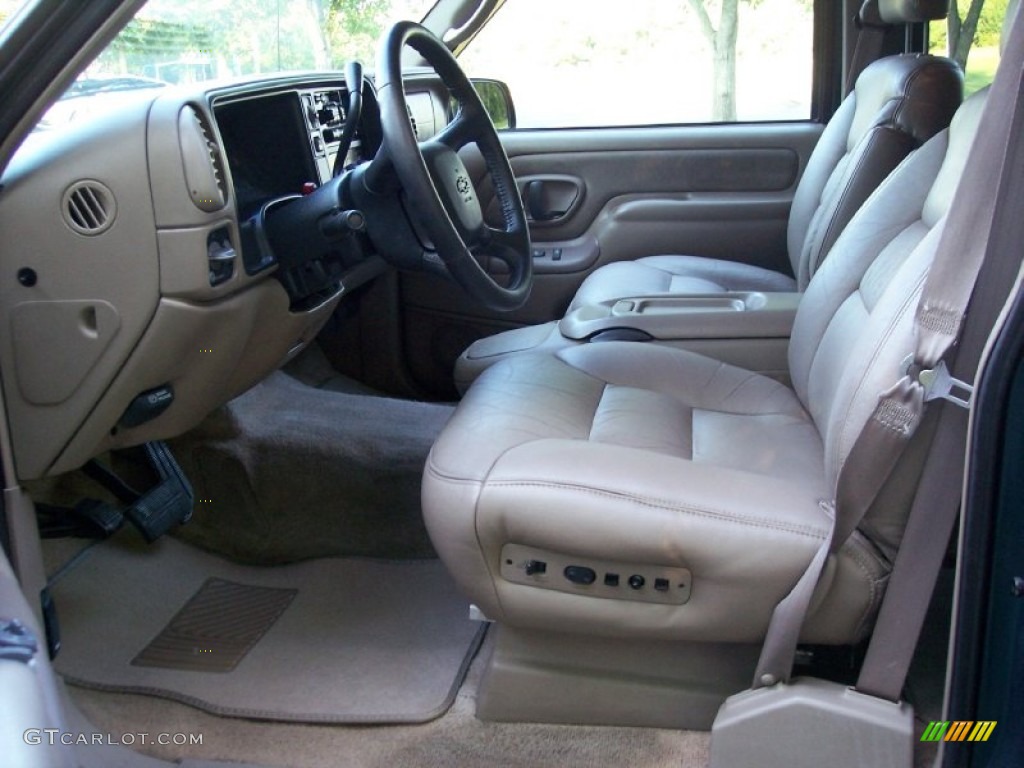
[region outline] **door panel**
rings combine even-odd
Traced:
[[[411,374],[431,394],[451,396],[451,366],[462,349],[477,338],[512,327],[560,318],[584,277],[607,263],[658,254],[677,253],[732,259],[789,273],[786,239],[788,215],[796,185],[823,127],[816,123],[802,122],[610,129],[511,131],[500,134],[530,215],[536,277],[532,298],[522,309],[509,313],[491,313],[475,305],[453,284],[424,273],[402,275],[405,351]],[[489,220],[498,226],[501,221],[482,159],[473,147],[463,151]],[[488,265],[498,275],[502,265]]]

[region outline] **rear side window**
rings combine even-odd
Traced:
[[[508,0],[460,55],[460,62],[471,76],[501,79],[510,86],[520,128],[614,126],[806,119],[810,118],[813,68],[813,0],[630,0],[616,4],[587,0]]]
[[[958,3],[951,3],[950,15],[946,19],[932,22],[929,26],[929,52],[949,56],[958,62],[965,71],[965,96],[991,83],[1000,59],[1000,38],[1009,0],[962,0]]]

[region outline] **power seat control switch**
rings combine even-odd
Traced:
[[[564,568],[563,573],[566,579],[575,584],[586,585],[593,584],[596,579],[596,572],[591,568],[579,565],[569,565]]]
[[[579,599],[596,599],[619,600],[681,606],[689,601],[693,587],[691,571],[686,566],[625,562],[554,551],[515,543],[506,543],[501,550],[499,579],[522,588],[552,590],[569,594]]]
[[[524,571],[528,576],[545,574],[547,570],[547,565],[544,561],[534,560],[528,560],[524,566]]]

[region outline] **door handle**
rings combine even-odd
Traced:
[[[557,211],[548,209],[549,204],[545,199],[544,181],[532,180],[526,186],[526,206],[529,214],[534,221],[552,221],[566,214],[566,210]]]
[[[554,222],[565,218],[571,211],[580,197],[580,182],[575,179],[559,177],[537,178],[527,180],[524,191],[524,205],[531,220],[535,222]]]

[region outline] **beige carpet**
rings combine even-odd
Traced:
[[[299,722],[423,722],[439,716],[450,706],[480,639],[481,625],[467,620],[468,604],[459,595],[439,561],[386,561],[363,559],[325,559],[272,568],[237,565],[169,538],[147,547],[133,530],[126,530],[110,541],[90,548],[51,586],[62,626],[63,647],[55,666],[69,682],[103,689],[142,693],[174,699],[219,715]],[[213,671],[232,665],[196,664],[190,669],[150,665],[183,648],[197,653],[239,652],[230,671]],[[234,614],[230,606],[196,617],[195,598],[210,578],[230,595],[242,585],[252,597],[238,598]],[[160,642],[161,632],[170,626],[170,641]],[[270,595],[270,604],[261,601],[260,594]],[[191,600],[192,612],[181,612]]]
[[[149,746],[143,751],[165,760],[226,760],[292,768],[571,768],[706,768],[709,760],[709,734],[702,732],[633,728],[487,723],[475,719],[475,699],[486,648],[473,664],[452,708],[441,718],[422,725],[366,726],[303,726],[219,718],[170,701],[130,695],[119,695],[72,687],[69,691],[76,705],[100,731],[117,734],[134,732],[203,734],[202,746]],[[401,689],[390,693],[401,697]]]

